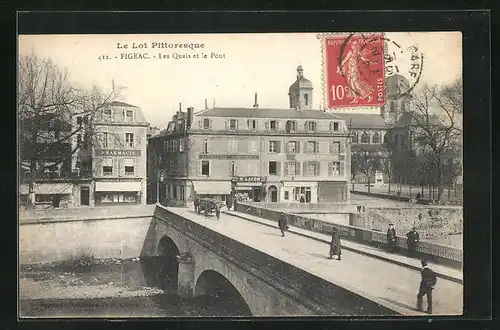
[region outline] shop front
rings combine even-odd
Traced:
[[[140,204],[143,197],[141,193],[142,189],[141,181],[123,181],[103,182],[95,182],[95,205],[112,205],[135,204]]]
[[[75,186],[71,183],[35,183],[34,186],[35,208],[65,208],[69,207],[72,203],[73,187]]]
[[[299,203],[318,203],[317,190],[317,182],[284,182],[282,191],[284,192],[282,197],[284,202]]]
[[[227,196],[231,193],[231,181],[192,181],[193,187],[192,186],[193,191],[193,195],[198,198],[211,198],[216,199],[222,201],[226,201]]]
[[[265,185],[267,181],[267,177],[255,176],[233,176],[231,182],[231,192],[234,197],[241,201],[246,201],[259,202],[264,199],[265,191]]]

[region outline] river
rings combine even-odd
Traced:
[[[21,291],[20,308],[21,317],[152,317],[241,316],[249,316],[248,311],[238,306],[231,296],[221,293],[183,299],[176,295],[176,276],[175,267],[168,267],[161,258],[149,258],[138,260],[103,260],[89,268],[77,270],[73,267],[58,265],[34,266],[22,266],[20,274]]]

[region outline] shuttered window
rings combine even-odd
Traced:
[[[113,174],[113,158],[104,158],[102,164],[102,168],[103,176],[112,176]]]
[[[331,141],[330,144],[330,154],[339,154],[340,152],[340,142],[336,141]]]
[[[309,141],[306,143],[306,147],[307,153],[318,153],[319,151],[319,142],[315,141]]]
[[[291,176],[301,175],[300,174],[300,163],[295,161],[288,161],[287,163],[286,161],[286,166],[285,170],[286,175]]]
[[[280,141],[269,141],[269,145],[268,152],[271,153],[280,153],[281,151]]]
[[[329,176],[340,176],[340,162],[329,162],[328,175]]]

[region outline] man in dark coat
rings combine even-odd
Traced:
[[[388,252],[395,252],[396,248],[396,232],[394,228],[393,224],[389,224],[389,228],[387,231],[387,238]]]
[[[282,238],[283,237],[285,236],[285,232],[288,228],[288,221],[287,217],[285,213],[282,213],[278,221],[278,225],[282,234]]]
[[[412,230],[407,233],[407,240],[408,254],[409,258],[414,256],[417,249],[418,244],[419,240],[419,234],[416,229],[417,228],[413,227]]]
[[[340,234],[337,228],[334,227],[333,230],[332,235],[332,239],[330,245],[330,259],[333,259],[333,255],[337,256],[337,260],[341,261],[341,241]]]
[[[198,212],[199,202],[198,198],[195,198],[194,200],[194,204],[195,212]]]
[[[218,201],[215,205],[215,211],[217,220],[218,218],[219,220],[220,216],[221,207],[219,202]]]
[[[427,308],[426,313],[431,314],[432,312],[432,292],[435,287],[437,280],[436,274],[427,266],[427,263],[424,259],[421,263],[422,265],[421,276],[422,278],[420,284],[419,291],[417,295],[417,309],[422,311],[422,307],[423,297],[425,294],[427,297]]]
[[[235,198],[233,203],[234,207],[234,211],[238,210],[237,209],[238,200],[239,199]]]

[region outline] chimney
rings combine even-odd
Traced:
[[[254,106],[253,104],[254,109],[257,109],[258,107],[257,92],[255,92],[255,97]]]
[[[205,110],[208,109],[207,98],[205,98]]]
[[[186,123],[187,129],[190,129],[192,123],[194,108],[192,107],[188,107],[187,110],[187,114]]]

